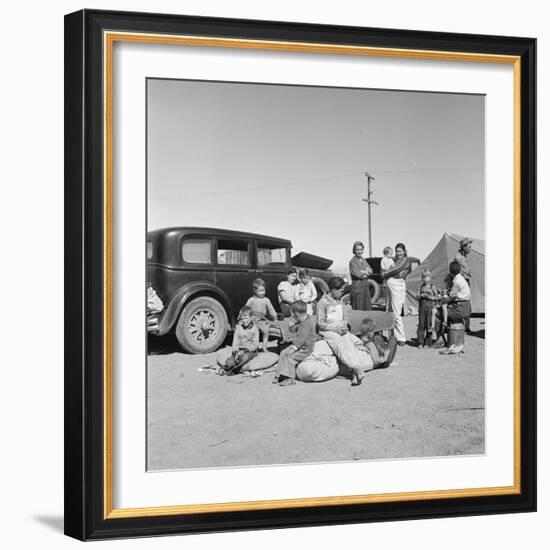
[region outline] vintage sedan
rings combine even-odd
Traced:
[[[150,231],[147,236],[147,280],[163,302],[164,310],[157,323],[148,324],[150,332],[161,335],[173,332],[183,349],[191,353],[206,353],[214,351],[222,345],[229,331],[234,327],[238,313],[252,294],[252,283],[255,278],[262,278],[266,284],[266,295],[278,310],[277,286],[285,278],[291,265],[308,268],[320,296],[328,289],[326,282],[333,274],[329,268],[333,261],[302,252],[291,258],[291,244],[289,240],[250,233],[221,229],[194,227],[172,227]]]

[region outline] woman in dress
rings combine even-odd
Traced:
[[[349,269],[352,281],[350,294],[352,310],[363,310],[367,311],[372,309],[369,283],[368,278],[373,272],[372,268],[363,257],[364,246],[362,242],[358,241],[353,244],[352,251],[354,255],[350,261],[349,265]]]
[[[297,284],[298,274],[298,270],[292,266],[288,271],[286,280],[280,282],[277,288],[277,292],[280,309],[283,318],[286,318],[290,316],[290,306],[299,299],[298,292],[299,288]]]
[[[405,304],[406,296],[406,285],[405,280],[411,270],[406,248],[402,242],[395,245],[395,266],[383,274],[383,278],[387,281],[387,285],[390,295],[390,308],[395,317],[395,325],[394,332],[398,345],[405,345],[406,339],[402,317],[402,311]]]

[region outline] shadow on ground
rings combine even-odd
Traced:
[[[147,355],[169,355],[173,354],[192,355],[181,348],[174,334],[169,334],[162,336],[155,336],[148,333],[147,344]],[[231,345],[231,336],[228,336],[225,341],[222,347],[226,345]]]
[[[64,518],[61,516],[45,516],[38,515],[32,517],[36,522],[41,524],[47,527],[56,532],[63,533],[64,531]]]

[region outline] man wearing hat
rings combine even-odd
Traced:
[[[468,238],[463,238],[460,242],[460,247],[454,259],[454,260],[460,264],[461,268],[461,274],[471,288],[471,271],[467,257],[471,251],[471,245],[474,239]],[[470,333],[470,320],[469,315],[465,320],[465,328],[466,332]]]

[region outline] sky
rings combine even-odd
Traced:
[[[204,226],[248,231],[291,239],[294,253],[305,251],[334,260],[334,267],[348,267],[353,241],[362,240],[368,249],[368,226],[365,171],[373,175],[372,198],[380,204],[372,207],[373,256],[381,256],[383,247],[404,241],[411,256],[426,257],[445,231],[485,239],[485,97],[476,95],[237,83],[150,79],[147,83],[147,158],[148,230],[170,226]]]

